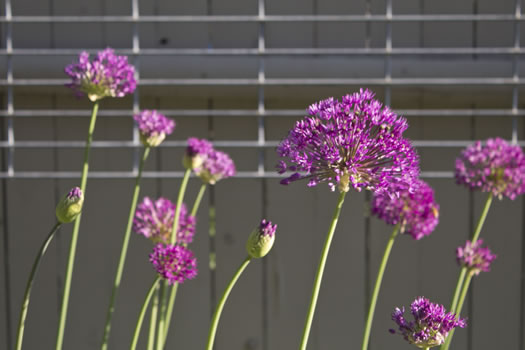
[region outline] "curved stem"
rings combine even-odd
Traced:
[[[462,288],[457,307],[457,311],[455,313],[458,318],[460,317],[460,313],[469,288],[469,286],[473,276],[471,273],[468,273]],[[449,347],[453,336],[454,334],[455,329],[452,329],[449,333],[445,341],[445,342],[441,348],[443,350],[448,350]]]
[[[244,270],[248,265],[252,258],[248,256],[241,264],[230,282],[227,286],[217,306],[211,321],[206,349],[207,350],[213,350],[213,347],[218,324],[220,319],[221,314],[227,299],[229,295],[235,284]]]
[[[195,200],[194,205],[192,209],[191,214],[192,216],[196,216],[199,207],[203,196],[206,190],[207,186],[207,184],[205,183],[203,183],[200,188],[199,192]]]
[[[186,189],[191,172],[191,169],[187,169],[185,172],[179,191],[177,199],[176,207],[174,216],[174,220],[171,235],[171,239],[170,243],[173,245],[177,242],[178,223],[179,225],[181,207]]]
[[[341,210],[345,198],[346,192],[341,192],[337,204],[324,245],[317,271],[314,284],[309,308],[305,324],[301,342],[300,350],[306,350],[311,327],[319,293],[323,275],[330,247]]]
[[[150,328],[148,337],[148,341],[147,350],[153,350],[155,345],[155,339],[157,320],[158,311],[159,297],[159,289],[158,284],[155,289],[155,297],[154,295],[153,303],[151,308],[150,323]]]
[[[135,350],[137,345],[143,320],[151,298],[155,291],[158,284],[162,277],[158,276],[157,276],[149,290],[147,294],[138,317],[136,326],[132,341],[130,348],[130,350]]]
[[[398,223],[395,227],[387,243],[377,276],[372,295],[368,312],[363,338],[362,346],[362,350],[366,350],[368,346],[370,335],[376,304],[384,273],[389,257],[394,241],[400,229],[400,225]]]
[[[30,300],[30,296],[33,282],[37,272],[42,258],[45,254],[48,247],[54,236],[54,235],[61,225],[58,221],[53,227],[47,237],[44,241],[36,257],[34,262],[27,282],[23,301],[20,313],[19,323],[17,335],[17,339],[15,349],[20,350],[22,349],[22,345],[25,326],[25,322],[28,310]]]
[[[64,290],[57,334],[56,345],[56,350],[60,350],[62,349],[65,326],[66,322],[70,291],[75,258],[80,224],[82,215],[82,211],[77,217],[75,221],[71,239],[69,256],[64,283]],[[81,178],[81,191],[86,195],[87,178],[89,167],[89,155],[95,127],[99,103],[97,100],[93,105],[92,113],[85,148],[84,153],[83,168]]]
[[[123,239],[119,261],[115,277],[110,301],[107,313],[101,349],[103,350],[107,350],[109,337],[111,329],[111,322],[115,307],[115,302],[121,281],[129,244],[131,229],[132,231],[133,220],[135,212],[140,191],[140,183],[145,162],[150,152],[150,147],[145,147],[139,167],[134,189],[133,195],[126,228]]]

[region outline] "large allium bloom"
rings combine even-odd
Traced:
[[[134,119],[137,123],[139,128],[141,140],[145,146],[156,147],[164,140],[166,136],[171,134],[175,127],[175,122],[155,110],[144,110],[138,114],[134,115]]]
[[[86,95],[92,101],[96,101],[106,97],[121,97],[133,93],[136,87],[135,72],[134,67],[129,64],[126,56],[119,56],[115,55],[113,49],[109,48],[97,53],[96,57],[90,62],[88,52],[80,52],[78,63],[73,63],[65,67],[65,72],[73,81],[66,85],[74,90],[75,94],[80,97]]]
[[[155,246],[153,251],[150,255],[150,261],[153,265],[155,269],[163,278],[167,280],[169,284],[182,283],[188,279],[193,279],[197,274],[197,262],[192,251],[187,248],[180,245],[167,245],[160,243]]]
[[[275,241],[275,234],[277,225],[265,219],[263,219],[260,224],[251,234],[246,244],[246,249],[250,257],[255,258],[259,258],[263,257],[268,254],[272,247]]]
[[[138,205],[133,222],[133,230],[156,243],[160,242],[165,243],[170,241],[173,224],[176,205],[168,199],[162,197],[153,202],[149,197],[145,197],[142,202]],[[183,244],[188,244],[192,242],[195,231],[196,222],[196,218],[189,214],[185,204],[182,203],[180,214],[179,225],[177,233],[177,242]]]
[[[513,199],[525,192],[525,157],[521,149],[518,145],[512,145],[500,138],[488,139],[484,145],[479,141],[466,148],[456,160],[456,166],[455,175],[457,184],[463,184],[474,190],[480,190],[484,192],[489,192],[501,199],[503,195]]]
[[[467,241],[464,247],[462,245],[456,249],[457,262],[461,265],[467,267],[470,273],[477,275],[482,271],[486,272],[490,271],[490,266],[492,262],[496,259],[496,255],[492,253],[488,247],[482,247],[483,239],[478,239],[473,245],[471,241]]]
[[[394,225],[400,224],[400,232],[410,234],[414,239],[418,240],[432,233],[439,221],[439,205],[435,202],[433,189],[425,182],[421,180],[417,180],[414,184],[413,192],[399,187],[401,186],[396,182],[391,183],[386,192],[375,193],[371,205],[372,214],[385,221],[387,224]],[[398,193],[398,195],[392,195],[392,193]]]
[[[407,321],[404,316],[405,308],[396,308],[392,314],[392,319],[398,326],[398,331],[391,329],[390,333],[398,333],[402,335],[406,341],[420,348],[425,348],[437,346],[443,344],[449,332],[456,327],[464,328],[467,325],[465,319],[457,318],[455,314],[446,312],[445,308],[441,305],[432,303],[427,299],[423,297],[418,297],[411,305],[411,311],[414,321]]]
[[[288,135],[279,145],[276,152],[288,161],[281,160],[277,166],[280,173],[287,171],[294,172],[291,176],[281,181],[282,184],[288,184],[293,181],[305,178],[309,179],[308,186],[314,186],[321,182],[327,182],[333,191],[337,185],[340,191],[347,191],[352,187],[358,191],[365,189],[382,192],[395,179],[406,187],[410,187],[411,183],[419,175],[419,163],[417,154],[409,141],[403,138],[402,134],[408,126],[406,119],[398,116],[388,108],[373,98],[374,94],[370,91],[361,89],[359,93],[343,96],[341,101],[330,98],[311,105],[308,110],[309,115],[298,121]]]

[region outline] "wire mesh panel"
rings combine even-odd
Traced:
[[[310,103],[331,96],[337,97],[367,87],[411,123],[407,133],[420,153],[423,177],[435,188],[441,207],[441,224],[433,235],[423,242],[399,241],[388,269],[372,335],[371,349],[402,348],[402,341],[388,334],[391,310],[422,294],[447,305],[457,273],[452,250],[468,237],[483,197],[457,188],[453,180],[453,163],[460,150],[474,140],[498,136],[520,143],[523,138],[523,63],[521,1],[335,0],[227,0],[199,0],[190,2],[122,0],[106,2],[3,0],[1,10],[0,89],[4,103],[1,116],[3,250],[2,291],[4,298],[0,312],[0,337],[10,349],[25,278],[43,231],[52,224],[52,209],[60,194],[77,182],[90,108],[87,101],[75,99],[65,87],[64,67],[76,58],[81,49],[92,53],[109,46],[128,56],[138,71],[139,87],[133,96],[102,101],[93,147],[89,194],[83,226],[65,348],[96,349],[102,336],[102,324],[133,180],[138,171],[139,137],[131,116],[142,108],[155,109],[176,119],[178,129],[154,152],[146,168],[143,195],[174,197],[183,173],[180,161],[188,136],[211,138],[237,162],[238,176],[211,189],[201,212],[195,250],[200,262],[200,277],[181,290],[169,345],[183,349],[203,349],[210,310],[242,256],[245,237],[262,215],[280,224],[278,242],[271,256],[252,269],[235,291],[218,332],[217,349],[288,349],[297,347],[321,242],[336,199],[326,188],[305,189],[301,184],[283,187],[277,183],[275,147]],[[370,289],[386,239],[385,227],[377,221],[363,218],[368,200],[364,193],[352,193],[330,258],[310,345],[312,349],[335,349],[359,346]],[[498,202],[486,225],[487,238],[500,257],[492,272],[475,281],[468,307],[469,329],[456,334],[457,349],[523,348],[524,301],[522,204],[520,200]],[[27,340],[28,348],[52,348],[70,231],[65,228],[48,256],[32,304],[26,332],[39,335]],[[123,349],[129,343],[133,324],[151,273],[146,257],[150,247],[134,237],[116,315],[112,346]],[[216,235],[209,237],[208,210],[216,207]],[[189,198],[197,192],[198,182],[191,180]]]

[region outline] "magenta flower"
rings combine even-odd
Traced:
[[[236,172],[235,165],[232,159],[225,153],[214,149],[212,143],[204,139],[190,138],[188,140],[188,144],[184,158],[183,163],[186,169],[190,169],[206,183],[213,185],[218,181],[222,179],[234,176]]]
[[[391,182],[396,181],[407,189],[419,175],[419,162],[418,157],[410,142],[401,136],[408,126],[405,119],[398,116],[388,108],[373,98],[374,94],[370,91],[361,89],[359,93],[343,96],[341,101],[331,98],[321,101],[310,106],[308,111],[309,115],[296,122],[295,126],[277,148],[278,155],[288,160],[281,160],[277,166],[279,172],[292,171],[292,175],[280,182],[285,184],[305,178],[309,179],[308,186],[313,186],[326,181],[333,191],[337,185],[340,191],[348,191],[351,187],[358,191],[368,189],[377,192],[385,191]]]
[[[467,241],[464,247],[462,245],[456,249],[457,262],[462,266],[466,266],[471,274],[479,275],[481,271],[485,272],[489,272],[491,263],[495,260],[497,256],[491,252],[488,247],[482,247],[483,239],[479,239],[474,243],[472,245],[471,241]]]
[[[439,205],[435,202],[433,189],[425,182],[421,180],[416,180],[413,191],[409,191],[405,189],[396,182],[390,184],[387,191],[374,194],[371,205],[371,212],[379,218],[385,221],[387,224],[394,225],[400,224],[400,232],[410,234],[414,239],[418,240],[432,233],[439,221]]]
[[[501,199],[503,195],[513,200],[525,192],[525,157],[521,149],[518,145],[511,145],[501,138],[487,139],[485,146],[478,141],[464,150],[456,161],[455,177],[458,184],[463,184],[473,190],[480,190],[484,192],[489,192]]]
[[[88,52],[80,52],[78,63],[73,63],[65,67],[65,72],[73,81],[66,85],[74,90],[75,94],[80,97],[87,95],[90,100],[94,102],[105,97],[121,97],[133,93],[136,87],[135,72],[134,67],[129,64],[126,56],[116,56],[113,49],[109,48],[97,53],[96,57],[90,62]]]
[[[153,202],[149,197],[145,197],[142,202],[138,205],[133,222],[133,230],[138,233],[150,239],[154,242],[168,243],[170,240],[173,224],[176,205],[168,199],[162,197]],[[183,244],[188,244],[192,242],[195,231],[196,223],[196,218],[189,214],[184,202],[181,208],[178,231],[177,232],[177,242]]]
[[[171,134],[175,127],[175,122],[172,120],[154,110],[145,110],[134,116],[134,119],[137,123],[139,128],[141,141],[145,146],[154,147],[158,146],[165,138],[166,136]]]
[[[467,325],[465,319],[457,318],[455,314],[446,312],[445,308],[441,305],[432,303],[427,299],[423,297],[418,297],[411,305],[411,311],[414,321],[408,322],[404,317],[405,308],[396,308],[392,314],[392,319],[398,326],[398,331],[391,329],[390,332],[394,334],[397,333],[402,335],[406,341],[420,348],[429,348],[443,344],[449,332],[456,327],[464,328]]]
[[[160,243],[155,246],[153,251],[150,255],[150,261],[158,273],[172,285],[176,283],[182,283],[188,279],[193,279],[197,274],[197,262],[192,251],[187,248],[180,245],[165,245]]]

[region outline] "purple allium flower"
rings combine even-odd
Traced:
[[[255,258],[259,258],[263,257],[268,254],[274,244],[277,225],[265,219],[263,219],[260,224],[251,234],[246,244],[246,249],[250,257]]]
[[[467,268],[471,274],[479,275],[480,271],[486,272],[490,272],[490,264],[495,260],[497,256],[491,252],[488,247],[482,247],[483,239],[479,239],[474,243],[472,245],[471,241],[467,241],[464,247],[462,245],[456,249],[457,262],[461,265],[467,267]]]
[[[433,189],[425,182],[421,180],[417,180],[414,184],[413,192],[399,187],[398,182],[392,182],[389,186],[387,191],[374,194],[371,205],[371,212],[379,218],[385,221],[387,224],[394,225],[400,224],[400,232],[410,234],[414,239],[419,240],[425,236],[430,235],[438,223],[439,219],[439,205],[435,202]]]
[[[396,308],[392,314],[392,319],[398,326],[398,331],[391,329],[390,333],[398,333],[402,335],[406,341],[420,348],[427,348],[437,346],[443,344],[449,332],[456,327],[464,328],[467,325],[465,319],[457,318],[455,314],[446,312],[445,308],[441,305],[432,303],[427,299],[423,297],[418,297],[411,305],[411,310],[414,320],[409,322],[404,318],[405,307],[400,308]]]
[[[163,278],[167,280],[169,284],[182,283],[188,279],[193,279],[197,274],[197,262],[192,251],[185,247],[180,245],[165,245],[161,243],[158,243],[150,255],[150,261],[153,265],[155,269]]]
[[[134,67],[129,64],[126,56],[116,56],[113,49],[109,48],[97,53],[96,57],[90,62],[89,55],[86,51],[80,53],[78,63],[73,63],[65,67],[65,72],[73,81],[66,85],[74,90],[75,94],[80,97],[86,95],[93,102],[101,99],[105,97],[121,97],[133,93],[136,87],[135,72]]]
[[[343,96],[341,101],[330,98],[311,105],[308,110],[309,115],[296,123],[288,135],[279,145],[277,151],[280,157],[288,158],[286,162],[282,160],[276,165],[280,174],[288,170],[295,173],[280,182],[286,185],[293,181],[305,178],[309,179],[308,186],[314,186],[321,182],[327,182],[333,191],[337,185],[340,191],[347,191],[352,187],[358,191],[369,189],[375,192],[385,191],[389,183],[395,180],[408,187],[419,174],[419,162],[418,157],[410,142],[401,136],[408,126],[405,119],[398,116],[388,108],[373,98],[374,94],[370,91],[361,89],[359,93]]]
[[[74,187],[65,195],[57,205],[55,212],[57,219],[60,223],[67,223],[71,222],[76,219],[81,212],[84,200],[84,196],[82,190],[78,187]]]
[[[187,142],[187,146],[185,154],[183,161],[183,164],[186,169],[190,169],[196,172],[200,169],[203,163],[208,157],[209,154],[213,151],[213,147],[212,143],[205,139],[199,139],[194,137],[190,137]]]
[[[176,205],[168,199],[162,197],[153,202],[149,197],[145,197],[142,202],[138,205],[133,222],[133,230],[156,243],[160,242],[167,243],[170,241],[173,224]],[[192,242],[195,231],[196,222],[196,218],[189,214],[185,204],[183,202],[180,213],[179,225],[177,233],[177,242],[183,244],[188,244]]]
[[[134,120],[137,122],[140,132],[141,141],[145,146],[154,147],[158,146],[165,138],[168,135],[172,133],[175,127],[175,122],[172,120],[154,110],[145,110],[134,116]]]
[[[236,171],[235,165],[233,161],[228,154],[221,151],[216,150],[212,150],[208,155],[206,159],[203,163],[200,169],[196,170],[196,174],[206,183],[213,185],[218,181],[235,175]]]
[[[503,195],[513,200],[514,199],[525,192],[525,157],[521,149],[518,145],[512,145],[500,138],[488,139],[484,145],[479,141],[466,148],[456,160],[455,178],[458,184],[463,184],[474,190],[478,189],[484,192],[489,192],[501,199]]]

